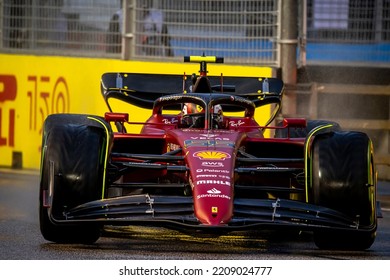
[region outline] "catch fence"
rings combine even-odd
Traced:
[[[0,51],[10,53],[35,53],[45,55],[55,55],[97,57],[107,57],[136,60],[149,59],[160,61],[178,60],[185,55],[200,54],[223,56],[231,64],[247,64],[280,67],[281,55],[280,49],[285,39],[280,37],[282,28],[282,4],[284,0],[91,0],[0,0]],[[299,12],[296,21],[287,24],[298,24],[298,35],[296,40],[298,63],[354,63],[376,65],[390,63],[390,0],[298,0],[297,2]]]

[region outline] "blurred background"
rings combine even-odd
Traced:
[[[280,44],[297,44],[298,64],[323,62],[340,64],[353,63],[369,65],[386,64],[390,63],[390,0],[195,0],[1,0],[1,30],[2,38],[0,45],[2,51],[32,53],[121,58],[121,48],[129,48],[125,56],[136,59],[148,57],[161,60],[163,56],[180,57],[198,52],[213,55],[223,56],[233,63],[281,66]],[[159,42],[148,42],[154,52],[145,52],[146,37],[161,35]],[[298,42],[288,41],[282,35],[289,30],[296,33],[293,39]],[[164,52],[158,51],[160,42],[168,50]]]

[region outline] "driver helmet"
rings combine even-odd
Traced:
[[[214,106],[213,106],[212,110],[213,124],[214,128],[222,128],[223,126],[223,113],[222,106],[218,104]],[[202,106],[192,103],[185,103],[183,106],[182,112],[181,112],[183,116],[188,116],[192,114],[200,113],[204,112],[204,110]],[[194,117],[190,120],[186,120],[191,122],[191,124],[186,123],[192,127],[198,127],[200,124],[202,119],[204,122],[204,120],[203,116],[196,116],[198,117]]]
[[[183,115],[187,115],[192,114],[199,113],[203,112],[203,107],[202,107],[199,105],[192,103],[185,103],[183,106],[182,113]]]
[[[192,103],[186,103],[183,105],[182,114],[185,115],[199,113],[203,112],[204,110],[202,106]],[[222,106],[218,104],[213,107],[213,113],[219,115],[223,115],[223,113]]]

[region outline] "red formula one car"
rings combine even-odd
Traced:
[[[55,242],[93,243],[97,240],[104,225],[142,225],[171,227],[213,233],[243,230],[279,229],[288,228],[312,232],[318,248],[343,248],[363,250],[368,248],[374,243],[377,227],[376,179],[371,139],[364,133],[341,130],[337,123],[321,120],[285,119],[279,124],[271,126],[280,107],[284,83],[276,78],[222,77],[207,76],[207,62],[223,62],[222,58],[206,56],[189,56],[184,61],[200,63],[200,73],[192,76],[115,73],[104,73],[101,82],[102,93],[109,109],[104,117],[78,114],[55,114],[48,117],[44,123],[40,192],[40,226],[43,238]],[[145,123],[130,123],[128,113],[111,111],[110,102],[114,99],[153,110],[150,117]],[[254,118],[255,110],[261,110],[265,104],[275,109],[267,123],[261,127]],[[142,125],[141,133],[127,133],[131,125]]]

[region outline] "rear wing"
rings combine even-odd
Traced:
[[[189,92],[192,85],[192,80],[190,75],[147,74],[146,74],[122,73],[106,73],[101,76],[101,92],[107,104],[109,98],[115,98],[139,107],[147,109],[152,109],[155,100],[160,97],[168,95]],[[231,95],[236,95],[247,98],[255,103],[256,107],[268,104],[275,103],[280,104],[284,85],[281,79],[273,78],[240,77],[228,76],[207,76],[210,82],[212,92],[207,94],[220,93],[228,93]]]

